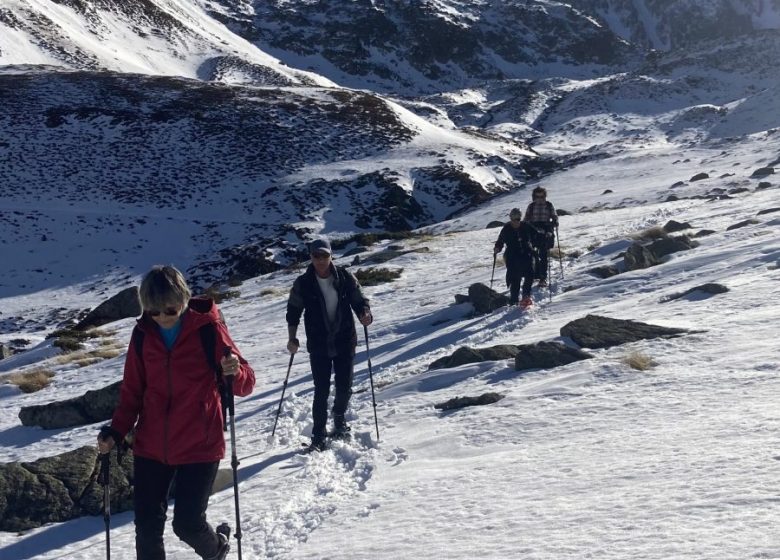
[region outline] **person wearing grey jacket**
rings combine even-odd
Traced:
[[[335,372],[335,397],[332,411],[334,427],[333,437],[348,437],[349,428],[345,420],[345,415],[352,393],[355,349],[358,344],[353,312],[364,326],[370,325],[373,320],[368,300],[364,295],[355,276],[343,267],[333,265],[331,245],[327,239],[318,239],[309,244],[311,263],[305,272],[295,280],[288,300],[286,316],[288,327],[288,351],[293,354],[297,352],[300,345],[296,336],[301,316],[303,315],[312,375],[315,389],[312,408],[313,424],[310,452],[325,449],[328,398],[330,391],[331,376]]]

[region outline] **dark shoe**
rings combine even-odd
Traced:
[[[225,523],[221,523],[216,529],[216,533],[219,540],[219,547],[217,553],[213,558],[213,560],[225,560],[230,549],[230,545],[229,541],[231,532],[230,526]]]
[[[308,454],[308,453],[324,451],[327,447],[326,441],[324,437],[313,437],[311,442],[309,446],[305,448],[304,453]]]
[[[540,279],[537,285],[539,288],[543,288],[548,286],[548,283],[546,279]]]
[[[351,438],[351,429],[344,421],[335,423],[334,429],[329,436],[334,440],[347,440]]]
[[[525,297],[520,301],[519,306],[521,309],[526,309],[532,306],[533,302],[531,298],[529,297]]]

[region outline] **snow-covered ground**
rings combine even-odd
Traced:
[[[642,149],[628,147],[612,158],[582,164],[542,180],[556,206],[574,213],[561,218],[560,243],[566,253],[579,251],[583,256],[554,263],[553,294],[537,291],[532,312],[505,309],[474,318],[470,304],[455,304],[454,296],[475,282],[490,283],[494,231],[484,225],[529,202],[531,188],[500,197],[465,215],[427,229],[429,235],[403,243],[408,248],[429,248],[428,252],[410,253],[381,266],[404,269],[398,281],[368,288],[376,321],[369,329],[380,438],[376,439],[364,339],[359,339],[355,389],[350,414],[355,440],[307,457],[296,454],[310,429],[311,386],[306,352],[296,355],[275,440],[269,439],[288,361],[284,315],[287,292],[299,270],[280,272],[242,284],[240,297],[224,303],[223,310],[237,343],[257,371],[256,391],[236,404],[244,558],[307,559],[484,558],[567,559],[723,559],[780,558],[778,473],[780,424],[780,350],[776,340],[780,302],[780,197],[776,178],[767,177],[773,187],[759,190],[751,171],[771,164],[780,152],[780,136],[764,133],[687,149],[658,140]],[[692,334],[592,351],[596,358],[555,369],[515,372],[509,360],[428,371],[428,364],[464,345],[476,347],[558,340],[561,326],[588,313],[690,329]],[[19,426],[19,407],[76,396],[119,379],[124,356],[82,368],[45,361],[52,351],[44,341],[40,348],[0,362],[0,373],[28,366],[32,356],[57,372],[50,387],[26,396],[4,385],[0,394],[0,461],[30,461],[94,442],[96,426],[49,431]],[[0,533],[0,556],[4,560],[61,558],[95,560],[105,557],[103,519],[96,516],[48,526],[22,534]],[[632,234],[672,219],[715,231],[691,251],[676,253],[665,264],[601,280],[585,271],[612,262]],[[132,512],[112,515],[112,544],[115,558],[133,558]],[[442,413],[432,406],[455,396],[475,396],[492,390],[506,397],[495,404]],[[660,304],[661,298],[707,282],[723,283],[731,291],[706,299],[691,297]],[[209,520],[235,522],[231,488],[212,496]],[[63,307],[82,308],[78,286],[38,294]],[[646,371],[633,370],[620,360],[634,351],[648,355],[657,365]],[[167,557],[184,560],[193,554],[166,528]],[[29,305],[35,295],[4,298],[2,311],[9,316]],[[721,200],[683,198],[739,186],[748,190]],[[133,319],[116,323],[116,341],[127,343]],[[728,231],[727,227],[751,217],[759,223]],[[497,268],[494,287],[503,288],[503,268]],[[693,182],[688,179],[703,170],[712,178]],[[3,334],[0,340],[28,336],[28,332]],[[662,202],[673,192],[682,200]]]

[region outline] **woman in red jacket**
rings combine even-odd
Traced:
[[[134,444],[134,502],[136,533],[136,553],[139,560],[165,559],[163,537],[170,482],[176,477],[173,528],[176,535],[190,546],[203,559],[222,560],[229,550],[229,528],[223,525],[217,533],[206,521],[206,510],[211,489],[220,461],[224,456],[223,415],[215,371],[204,347],[203,328],[210,329],[215,340],[214,356],[222,357],[219,365],[223,376],[233,376],[233,393],[242,397],[251,393],[255,382],[254,372],[237,351],[213,301],[205,298],[193,298],[182,274],[173,266],[155,266],[143,279],[140,289],[140,297],[144,313],[138,321],[127,354],[119,402],[110,425],[103,428],[98,438],[98,451],[105,454],[135,426]]]

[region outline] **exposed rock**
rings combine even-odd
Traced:
[[[695,233],[693,237],[698,238],[708,236],[717,233],[715,230],[706,229],[702,229]]]
[[[532,345],[520,345],[515,360],[515,370],[540,369],[551,368],[564,365],[593,357],[594,356],[578,349],[572,348],[557,342],[539,342]]]
[[[757,215],[762,215],[776,212],[780,211],[780,207],[773,207],[775,208],[770,208],[762,210],[758,212],[757,211]]]
[[[5,359],[13,355],[13,351],[11,347],[4,344],[0,344],[0,360]]]
[[[665,200],[665,202],[674,202],[680,200],[680,198],[675,195],[669,195]]]
[[[624,258],[625,269],[628,271],[647,268],[659,264],[658,260],[648,248],[640,243],[634,243],[625,251]]]
[[[619,274],[620,272],[617,266],[613,265],[605,265],[589,269],[587,272],[598,277],[603,279],[611,277]]]
[[[569,211],[563,209],[557,208],[556,209],[556,214],[559,216],[568,216],[573,214]]]
[[[504,223],[504,222],[496,220],[492,220],[494,221],[489,222],[486,227],[485,229],[493,229],[503,227]]]
[[[695,175],[690,178],[690,181],[693,182],[710,178],[709,174],[703,172]]]
[[[467,347],[459,347],[453,354],[436,360],[430,364],[429,369],[435,369],[455,367],[466,364],[500,360],[513,358],[518,352],[518,347],[513,345],[498,345],[493,347],[478,349]]]
[[[581,347],[590,348],[606,348],[640,340],[662,337],[672,337],[687,333],[686,329],[664,327],[628,320],[615,319],[596,315],[587,315],[586,317],[573,321],[563,326],[560,331],[561,336],[568,337]]]
[[[665,256],[677,252],[694,248],[699,245],[686,236],[680,236],[678,237],[670,237],[658,239],[647,245],[643,245],[639,243],[635,243],[624,253],[624,262],[626,270],[634,270],[646,268],[660,264]]]
[[[53,429],[92,424],[110,419],[118,402],[121,385],[120,381],[101,389],[88,391],[82,396],[41,405],[34,405],[22,407],[19,414],[19,418],[24,426],[37,426],[47,429]]]
[[[104,325],[121,319],[140,316],[142,311],[139,295],[139,290],[137,286],[132,286],[121,291],[101,304],[93,310],[77,324],[75,328],[79,330],[84,330]]]
[[[770,182],[766,181],[762,181],[757,185],[756,190],[762,190],[770,188],[772,185]]]
[[[489,392],[491,393],[485,393],[477,397],[456,397],[442,403],[435,404],[433,408],[446,411],[470,406],[485,405],[494,403],[504,398],[501,394]]]
[[[669,220],[662,228],[668,233],[673,233],[689,229],[692,227],[688,222],[681,223],[674,220]]]
[[[729,231],[737,229],[744,227],[761,223],[760,220],[754,219],[756,218],[752,218],[737,223],[727,227],[726,230]]]
[[[61,522],[85,515],[97,516],[102,513],[103,488],[97,482],[98,463],[95,446],[85,446],[75,450],[29,463],[14,462],[0,465],[0,531],[22,531],[41,526],[47,523]],[[132,475],[132,453],[125,453],[120,464],[116,460],[116,452],[110,454],[110,489],[112,514],[133,509],[132,490],[128,482]]]
[[[683,292],[666,296],[659,301],[662,303],[682,298],[689,295],[693,296],[696,299],[706,299],[714,295],[725,293],[729,291],[727,287],[721,284],[715,283],[708,283],[691,288]]]
[[[761,178],[766,177],[775,173],[774,167],[764,167],[755,170],[750,177],[753,178]]]
[[[610,194],[614,192],[613,190],[609,189],[605,189],[602,193],[602,195]]]
[[[468,301],[472,303],[475,309],[478,314],[486,314],[509,304],[509,299],[506,295],[500,294],[482,283],[475,283],[470,286],[468,290]]]

